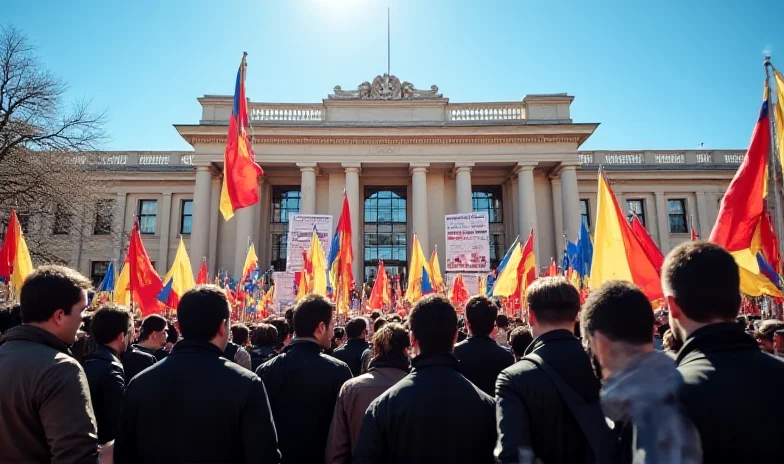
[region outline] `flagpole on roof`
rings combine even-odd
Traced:
[[[780,164],[776,155],[781,147],[777,147],[776,126],[774,119],[776,111],[772,107],[771,75],[770,71],[773,66],[770,59],[770,56],[766,56],[763,65],[765,69],[766,77],[766,84],[768,95],[768,110],[770,129],[770,138],[769,159],[770,171],[769,176],[772,176],[775,205],[775,227],[778,240],[777,246],[780,252],[782,247],[781,242],[784,231],[782,204],[781,196],[782,192],[781,181],[782,183],[782,173]],[[783,102],[776,102],[777,106]]]

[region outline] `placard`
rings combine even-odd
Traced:
[[[329,215],[319,215],[291,214],[289,217],[289,227],[287,247],[287,260],[286,271],[291,272],[303,270],[303,254],[309,250],[314,224],[325,255],[328,256],[332,234],[332,224],[333,216]]]
[[[490,259],[489,226],[488,216],[486,211],[462,214],[445,215],[446,245],[446,272],[481,272],[490,270]]]
[[[273,305],[279,313],[283,308],[296,302],[295,286],[294,277],[294,272],[290,272],[273,272],[273,280],[275,284],[275,289],[274,293],[275,297]]]

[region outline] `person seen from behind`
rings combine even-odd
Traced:
[[[345,327],[345,332],[347,339],[346,343],[335,349],[332,356],[346,363],[351,370],[353,376],[357,376],[361,374],[362,360],[362,355],[370,346],[366,340],[368,332],[367,321],[365,318],[359,317],[350,320]]]
[[[774,354],[774,339],[776,331],[784,329],[784,322],[771,319],[763,321],[755,332],[754,335],[762,351],[770,354]]]
[[[251,371],[252,365],[250,355],[245,348],[249,343],[249,330],[247,326],[243,324],[234,324],[231,328],[231,340],[228,342],[224,353],[225,358]]]
[[[533,336],[528,328],[520,326],[515,328],[510,334],[510,345],[516,361],[518,361],[524,357],[526,349],[533,341]]]

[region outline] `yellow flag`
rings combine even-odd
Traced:
[[[505,266],[495,281],[492,291],[492,296],[508,297],[517,291],[519,278],[518,272],[518,268],[522,258],[522,251],[519,242],[515,242],[514,247]]]
[[[431,255],[429,262],[429,266],[431,281],[433,287],[436,292],[443,292],[446,287],[441,273],[440,266],[437,253],[437,246],[435,246]]]
[[[774,117],[776,132],[776,142],[778,150],[778,154],[783,166],[784,166],[784,75],[774,69],[774,77],[776,84],[776,103],[774,106]]]
[[[308,253],[308,257],[312,270],[309,277],[310,283],[310,293],[326,296],[327,292],[327,266],[326,257],[321,242],[314,227],[311,239],[310,247]]]
[[[22,229],[17,221],[16,242],[16,253],[13,265],[13,271],[11,277],[11,281],[17,299],[19,297],[22,285],[26,277],[34,270],[28,248],[24,239]]]
[[[258,258],[256,254],[254,245],[255,244],[251,243],[247,253],[245,261],[243,267],[242,276],[243,280],[253,269],[256,265],[258,261]]]
[[[415,303],[423,297],[422,286],[422,281],[424,272],[429,272],[426,268],[430,266],[425,258],[420,243],[416,234],[414,234],[414,241],[412,247],[412,255],[409,269],[407,289],[404,299],[411,303]]]
[[[186,248],[181,237],[178,248],[174,261],[170,270],[165,276],[163,280],[164,286],[172,279],[172,290],[181,298],[185,292],[195,287],[195,283],[189,257],[188,257]]]
[[[130,305],[130,299],[131,295],[130,288],[130,272],[128,263],[125,262],[116,282],[113,294],[113,301],[118,304],[128,306]]]
[[[590,274],[591,278],[591,289],[596,289],[603,283],[610,280],[622,280],[633,282],[631,271],[627,260],[624,241],[621,227],[625,225],[620,223],[616,213],[614,196],[608,187],[604,176],[601,172],[598,177],[597,210],[596,217],[593,260]]]

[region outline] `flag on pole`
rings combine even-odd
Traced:
[[[130,306],[130,299],[131,295],[130,288],[130,267],[128,263],[127,256],[125,261],[118,276],[113,293],[113,301],[118,304],[126,306]]]
[[[495,271],[497,275],[492,287],[489,292],[491,296],[500,296],[507,297],[513,293],[517,287],[517,269],[522,257],[518,236],[514,241],[505,254]]]
[[[654,267],[660,276],[664,258],[664,257],[660,250],[649,234],[637,215],[633,212],[633,217],[631,225],[632,230],[640,243],[646,256],[654,266]]]
[[[431,271],[433,287],[436,292],[444,292],[446,286],[440,269],[440,265],[437,252],[437,245],[435,245],[429,261],[429,270]]]
[[[581,227],[577,244],[582,262],[582,266],[577,269],[581,279],[589,275],[592,264],[593,256],[593,243],[585,222],[581,222]]]
[[[97,290],[97,293],[112,293],[114,289],[115,284],[117,277],[113,259],[110,260],[105,274]]]
[[[196,285],[204,285],[209,283],[208,275],[208,271],[206,262],[206,258],[203,258],[203,260],[196,279]]]
[[[330,248],[327,267],[329,278],[327,282],[327,292],[332,295],[335,300],[339,312],[344,313],[349,310],[350,298],[350,292],[354,284],[352,267],[353,259],[352,228],[348,198],[344,190],[343,204],[341,212],[333,239]]]
[[[159,295],[157,299],[171,308],[176,308],[181,298],[185,292],[195,287],[196,284],[194,279],[190,262],[182,237],[180,237],[178,249],[171,267],[163,280],[166,284]]]
[[[411,303],[415,303],[424,296],[434,291],[432,286],[428,262],[425,258],[418,238],[415,232],[412,248],[412,256],[408,278],[408,285],[406,290],[405,299]]]
[[[244,283],[248,277],[256,267],[258,262],[258,258],[255,249],[254,245],[251,241],[243,267],[240,283]]]
[[[12,210],[8,226],[0,253],[0,276],[10,283],[10,287],[14,290],[15,299],[18,300],[22,285],[25,279],[33,270],[32,262],[30,256],[17,215],[15,210]]]
[[[255,162],[252,143],[245,91],[246,53],[244,53],[237,75],[235,86],[234,102],[229,120],[229,126],[224,155],[224,170],[223,181],[220,199],[220,210],[225,220],[229,220],[238,209],[250,206],[259,201],[258,177],[263,176],[263,170]]]
[[[463,277],[460,272],[455,278],[452,287],[449,292],[449,298],[451,302],[455,305],[461,305],[465,303],[469,298],[468,290],[465,285]]]
[[[556,277],[558,274],[557,268],[555,263],[554,258],[551,257],[551,261],[547,271],[545,275],[548,277]]]
[[[327,264],[326,259],[321,242],[314,224],[310,245],[308,252],[307,258],[310,268],[307,276],[309,283],[309,293],[326,296],[327,290]]]
[[[773,69],[773,74],[776,85],[776,100],[774,108],[774,116],[776,141],[776,145],[778,149],[778,155],[783,167],[784,165],[784,76],[777,70]]]
[[[368,304],[372,310],[380,309],[390,302],[389,287],[389,278],[385,270],[383,260],[379,260],[378,271],[374,284],[372,288]]]
[[[143,317],[160,311],[160,306],[157,298],[163,288],[163,285],[160,277],[153,267],[145,249],[138,230],[138,221],[135,221],[132,229],[127,260],[129,264],[129,273],[130,287],[134,300],[139,306]]]
[[[652,302],[663,297],[659,276],[654,265],[646,255],[640,242],[635,235],[619,205],[604,172],[600,170],[598,178],[597,213],[595,235],[595,246],[590,274],[590,289],[595,290],[605,282],[611,280],[623,280],[636,283]]]

